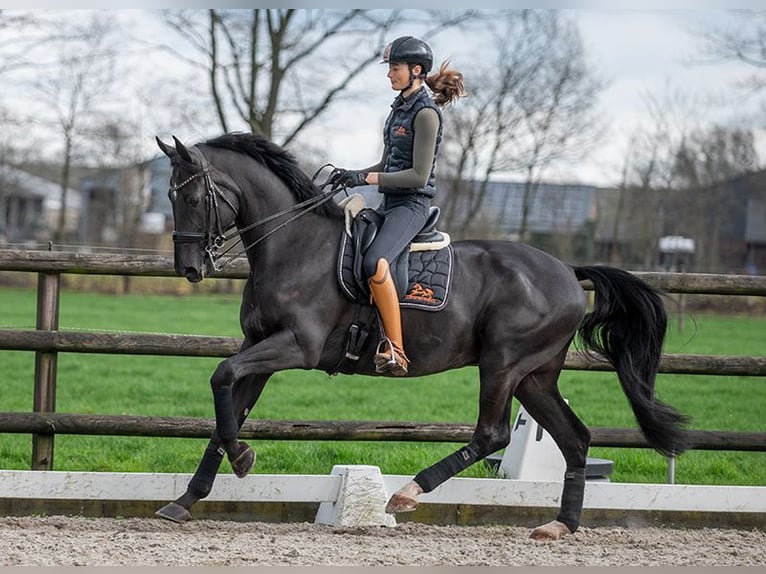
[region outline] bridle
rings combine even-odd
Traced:
[[[203,178],[205,183],[206,225],[207,230],[203,232],[185,231],[172,231],[173,243],[192,243],[205,242],[205,253],[215,271],[219,272],[232,261],[290,223],[330,200],[335,194],[346,189],[334,186],[330,189],[299,203],[236,230],[227,236],[227,232],[234,228],[234,224],[223,230],[219,209],[219,199],[225,202],[232,210],[234,214],[233,222],[237,219],[238,209],[214,182],[211,173],[212,167],[200,150],[195,147],[188,150],[192,152],[196,151],[202,165],[202,169],[181,182],[170,186],[169,190],[174,200],[178,191],[199,178]],[[237,253],[224,261],[220,261],[238,245],[244,245],[241,235],[253,229],[288,215],[293,215],[244,247]],[[331,183],[334,175],[339,170],[330,164],[324,164],[312,177],[312,183],[326,167],[333,168],[324,184],[318,186],[322,189]],[[219,252],[228,240],[238,238],[223,251]]]
[[[206,242],[205,253],[209,257],[214,268],[218,250],[224,245],[227,239],[225,231],[222,227],[218,199],[222,200],[231,208],[235,215],[235,220],[238,211],[234,204],[227,198],[214,182],[210,173],[210,165],[204,161],[203,169],[181,182],[170,186],[169,190],[174,201],[179,190],[200,178],[204,178],[206,192],[205,196],[206,212],[206,232],[182,231],[173,230],[172,237],[174,243],[191,243]]]

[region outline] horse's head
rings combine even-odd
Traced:
[[[174,136],[175,148],[156,138],[159,148],[170,158],[172,168],[169,191],[174,220],[174,267],[177,274],[185,277],[191,282],[199,282],[215,270],[216,253],[225,240],[224,233],[234,225],[238,210],[238,201],[232,180],[213,168],[198,147],[187,148]]]

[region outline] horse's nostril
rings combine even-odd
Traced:
[[[196,268],[192,267],[184,267],[182,275],[189,281],[195,283],[201,281],[203,277],[201,273]]]

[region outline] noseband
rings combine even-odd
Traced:
[[[316,196],[243,227],[227,236],[222,226],[220,216],[218,198],[222,200],[234,211],[236,221],[238,210],[214,182],[210,172],[211,166],[200,150],[194,147],[188,151],[195,152],[202,164],[202,170],[192,175],[181,183],[169,186],[175,201],[175,194],[185,186],[200,178],[204,178],[206,191],[206,232],[180,231],[173,231],[172,236],[174,243],[191,243],[206,242],[205,252],[216,272],[221,271],[224,266],[288,224],[328,201],[340,191],[345,190],[334,187]],[[235,255],[220,263],[218,262],[238,245],[243,243],[241,234],[284,216],[293,214],[292,216],[248,244]],[[236,237],[238,239],[220,254],[218,253],[227,241]],[[312,177],[313,182],[325,167],[335,167],[330,164],[324,164]],[[326,182],[319,187],[323,188],[331,183],[332,176],[337,170],[333,169]]]

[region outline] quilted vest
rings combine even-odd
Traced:
[[[439,117],[439,125],[435,147],[434,159],[427,183],[422,188],[379,188],[380,192],[401,195],[409,193],[419,193],[433,198],[435,194],[435,167],[442,136],[441,111],[424,87],[406,99],[399,95],[391,105],[392,109],[384,125],[384,144],[388,152],[384,167],[384,172],[396,172],[413,168],[414,129],[413,125],[416,114],[424,108],[430,108],[435,110]]]

